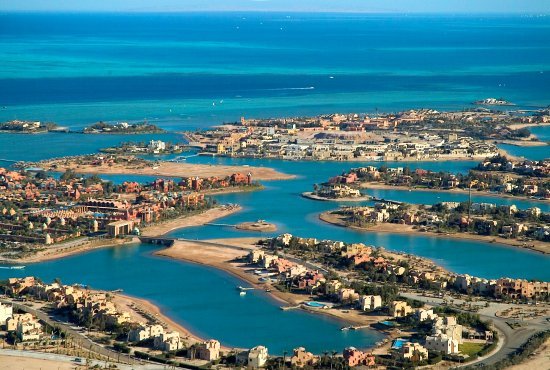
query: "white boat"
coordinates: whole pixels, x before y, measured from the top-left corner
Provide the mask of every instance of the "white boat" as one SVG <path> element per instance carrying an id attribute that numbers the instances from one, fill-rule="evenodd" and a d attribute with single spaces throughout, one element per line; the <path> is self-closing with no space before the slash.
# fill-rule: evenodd
<path id="1" fill-rule="evenodd" d="M 251 287 L 246 287 L 238 286 L 237 288 L 242 292 L 249 290 L 253 290 L 255 288 Z"/>
<path id="2" fill-rule="evenodd" d="M 11 269 L 16 269 L 18 270 L 23 269 L 27 266 L 12 266 Z"/>
<path id="3" fill-rule="evenodd" d="M 242 291 L 238 294 L 240 294 L 240 296 L 245 296 L 247 294 L 246 291 Z"/>

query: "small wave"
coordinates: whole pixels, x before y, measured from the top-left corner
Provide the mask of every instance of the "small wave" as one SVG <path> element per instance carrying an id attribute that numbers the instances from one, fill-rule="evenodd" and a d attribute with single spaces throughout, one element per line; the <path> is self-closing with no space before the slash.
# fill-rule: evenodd
<path id="1" fill-rule="evenodd" d="M 293 90 L 312 90 L 316 88 L 312 86 L 308 86 L 310 87 L 297 87 L 281 88 L 277 88 L 267 89 L 265 90 L 276 91 Z"/>

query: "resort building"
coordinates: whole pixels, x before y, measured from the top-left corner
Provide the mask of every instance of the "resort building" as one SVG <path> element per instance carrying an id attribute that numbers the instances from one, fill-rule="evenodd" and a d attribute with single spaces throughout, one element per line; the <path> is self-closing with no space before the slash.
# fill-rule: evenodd
<path id="1" fill-rule="evenodd" d="M 36 317 L 32 317 L 32 320 L 20 321 L 17 324 L 16 334 L 21 341 L 39 340 L 43 333 L 42 326 Z"/>
<path id="2" fill-rule="evenodd" d="M 11 331 L 16 331 L 19 323 L 22 322 L 31 322 L 34 318 L 32 314 L 28 313 L 23 313 L 25 314 L 13 314 L 12 317 L 8 318 L 6 321 L 6 329 L 9 333 Z"/>
<path id="3" fill-rule="evenodd" d="M 311 366 L 318 362 L 318 357 L 314 355 L 310 352 L 307 352 L 304 347 L 300 347 L 293 350 L 293 355 L 291 358 L 291 366 L 294 368 L 302 368 L 306 366 Z"/>
<path id="4" fill-rule="evenodd" d="M 359 299 L 359 294 L 354 291 L 356 290 L 349 288 L 340 288 L 338 292 L 338 300 L 341 302 L 348 302 L 350 303 Z"/>
<path id="5" fill-rule="evenodd" d="M 334 295 L 338 293 L 342 286 L 342 283 L 338 280 L 332 280 L 325 283 L 325 294 L 330 295 Z"/>
<path id="6" fill-rule="evenodd" d="M 375 359 L 374 355 L 364 352 L 359 350 L 354 347 L 349 347 L 343 350 L 343 357 L 347 365 L 351 367 L 359 366 L 361 365 L 371 367 L 375 365 Z"/>
<path id="7" fill-rule="evenodd" d="M 432 336 L 427 336 L 426 339 L 425 347 L 429 350 L 441 352 L 445 354 L 455 354 L 459 352 L 458 348 L 459 344 L 457 340 L 453 339 L 442 333 L 439 333 Z"/>
<path id="8" fill-rule="evenodd" d="M 0 327 L 5 326 L 6 324 L 7 319 L 12 317 L 13 313 L 13 307 L 12 305 L 2 304 L 0 301 Z"/>
<path id="9" fill-rule="evenodd" d="M 263 346 L 256 346 L 251 349 L 248 353 L 247 362 L 248 368 L 256 369 L 264 367 L 269 357 L 267 347 Z"/>
<path id="10" fill-rule="evenodd" d="M 375 295 L 365 295 L 360 297 L 359 303 L 359 307 L 364 311 L 370 311 L 382 307 L 382 300 L 381 296 Z"/>
<path id="11" fill-rule="evenodd" d="M 412 309 L 408 304 L 407 302 L 403 301 L 395 301 L 390 304 L 389 309 L 389 314 L 395 318 L 401 317 L 405 317 L 411 313 L 412 313 Z"/>
<path id="12" fill-rule="evenodd" d="M 433 309 L 425 310 L 427 309 L 416 309 L 415 314 L 416 318 L 421 322 L 428 320 L 434 320 L 439 316 L 436 314 L 434 314 Z"/>
<path id="13" fill-rule="evenodd" d="M 209 340 L 198 345 L 196 353 L 196 357 L 203 360 L 210 361 L 214 361 L 220 359 L 220 345 L 219 341 L 215 340 Z"/>
<path id="14" fill-rule="evenodd" d="M 416 361 L 420 361 L 428 359 L 428 349 L 427 349 L 418 343 L 407 342 L 402 345 L 400 353 L 402 358 L 407 360 Z"/>
<path id="15" fill-rule="evenodd" d="M 154 342 L 153 344 L 155 348 L 166 352 L 176 351 L 184 347 L 184 343 L 180 337 L 179 333 L 175 331 L 170 332 L 164 332 L 159 335 L 154 337 Z"/>
<path id="16" fill-rule="evenodd" d="M 432 327 L 432 332 L 435 334 L 440 334 L 438 333 L 444 334 L 448 337 L 456 341 L 460 344 L 462 344 L 463 340 L 462 334 L 463 330 L 463 326 L 457 323 L 455 316 L 447 316 L 445 317 L 437 317 Z"/>
<path id="17" fill-rule="evenodd" d="M 121 220 L 122 221 L 117 221 L 107 224 L 107 231 L 110 237 L 114 238 L 118 236 L 128 235 L 132 233 L 133 223 L 134 222 Z"/>
<path id="18" fill-rule="evenodd" d="M 164 333 L 164 328 L 160 325 L 147 325 L 145 326 L 141 326 L 137 328 L 130 330 L 128 334 L 128 341 L 133 342 L 139 342 L 152 337 L 157 337 Z"/>

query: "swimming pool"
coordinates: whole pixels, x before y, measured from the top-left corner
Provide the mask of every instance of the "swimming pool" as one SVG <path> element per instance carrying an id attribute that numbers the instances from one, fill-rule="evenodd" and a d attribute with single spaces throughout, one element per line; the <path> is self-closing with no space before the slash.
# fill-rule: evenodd
<path id="1" fill-rule="evenodd" d="M 391 348 L 394 349 L 400 349 L 403 345 L 403 344 L 407 342 L 407 340 L 399 338 L 395 340 L 394 341 Z"/>
<path id="2" fill-rule="evenodd" d="M 310 302 L 305 302 L 305 306 L 306 305 L 310 307 L 317 308 L 324 308 L 327 306 L 324 304 L 319 302 L 313 301 L 308 301 Z"/>

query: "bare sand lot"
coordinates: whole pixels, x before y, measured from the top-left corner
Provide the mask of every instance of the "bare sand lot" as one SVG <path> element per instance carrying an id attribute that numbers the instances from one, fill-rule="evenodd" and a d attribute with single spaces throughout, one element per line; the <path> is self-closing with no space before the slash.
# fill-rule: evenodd
<path id="1" fill-rule="evenodd" d="M 55 171 L 62 172 L 71 169 L 78 173 L 85 174 L 127 174 L 157 176 L 180 177 L 191 177 L 196 176 L 205 178 L 214 176 L 217 177 L 226 177 L 236 173 L 240 173 L 244 174 L 251 173 L 253 180 L 282 180 L 291 179 L 295 177 L 294 175 L 285 174 L 268 167 L 216 165 L 198 164 L 167 162 L 146 162 L 146 164 L 134 165 L 134 166 L 122 163 L 115 163 L 108 165 L 78 164 L 75 160 L 56 159 L 45 161 L 39 163 L 41 167 L 49 168 L 53 165 L 57 166 Z"/>

